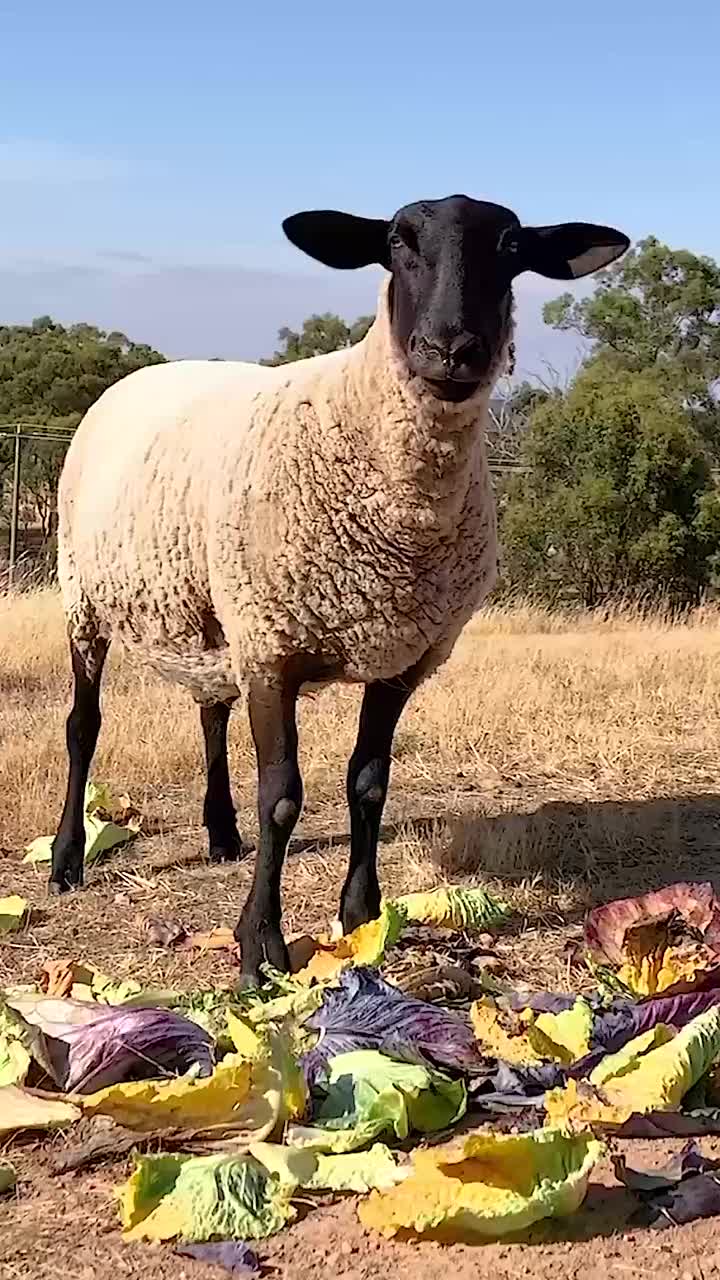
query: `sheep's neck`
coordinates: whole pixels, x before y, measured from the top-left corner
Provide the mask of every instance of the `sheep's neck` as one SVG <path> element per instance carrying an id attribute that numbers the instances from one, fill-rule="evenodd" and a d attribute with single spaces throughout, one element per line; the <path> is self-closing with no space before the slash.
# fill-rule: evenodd
<path id="1" fill-rule="evenodd" d="M 381 488 L 398 525 L 423 541 L 448 538 L 460 518 L 472 483 L 487 466 L 485 428 L 489 390 L 484 397 L 474 397 L 471 404 L 444 406 L 429 394 L 416 394 L 391 350 L 387 320 L 380 314 L 374 327 L 356 352 L 352 392 L 364 407 L 377 409 L 368 413 L 364 440 L 366 461 L 382 476 Z"/>

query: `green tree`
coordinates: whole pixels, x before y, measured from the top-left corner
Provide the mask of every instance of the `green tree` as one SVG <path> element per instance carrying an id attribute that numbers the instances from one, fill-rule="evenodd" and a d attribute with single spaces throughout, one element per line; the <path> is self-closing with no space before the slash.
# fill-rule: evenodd
<path id="1" fill-rule="evenodd" d="M 504 579 L 510 587 L 533 591 L 551 599 L 570 594 L 591 607 L 619 594 L 639 596 L 650 591 L 680 603 L 695 600 L 708 582 L 720 549 L 720 498 L 714 489 L 704 446 L 688 411 L 674 392 L 671 372 L 663 369 L 641 370 L 613 367 L 602 361 L 591 361 L 566 393 L 551 395 L 533 411 L 520 456 L 528 471 L 513 477 L 502 496 L 501 511 Z"/>
<path id="2" fill-rule="evenodd" d="M 715 455 L 720 460 L 720 419 L 716 389 L 720 374 L 720 267 L 713 259 L 682 250 L 674 250 L 650 236 L 633 247 L 623 258 L 599 276 L 593 295 L 579 300 L 567 293 L 544 306 L 545 322 L 559 329 L 575 331 L 593 343 L 593 356 L 634 371 L 661 366 L 672 368 L 677 393 L 683 395 L 685 406 L 693 413 L 695 424 Z"/>
<path id="3" fill-rule="evenodd" d="M 162 362 L 165 357 L 147 345 L 134 343 L 118 332 L 107 334 L 91 325 L 79 324 L 65 328 L 46 316 L 37 319 L 29 326 L 0 326 L 0 422 L 37 422 L 49 424 L 60 417 L 73 426 L 107 387 L 125 375 L 145 365 Z"/>
<path id="4" fill-rule="evenodd" d="M 45 539 L 54 531 L 56 489 L 65 452 L 68 442 L 81 417 L 107 387 L 143 365 L 161 362 L 166 358 L 147 345 L 134 343 L 117 330 L 109 334 L 89 324 L 77 324 L 66 328 L 44 315 L 26 326 L 0 326 L 0 525 L 8 525 L 10 513 L 10 490 L 14 444 L 11 438 L 2 438 L 2 425 L 22 423 L 40 437 L 22 441 L 21 512 L 24 524 L 37 527 Z"/>
<path id="5" fill-rule="evenodd" d="M 573 330 L 621 356 L 629 368 L 642 369 L 667 360 L 685 360 L 691 368 L 705 367 L 716 378 L 720 369 L 720 267 L 709 257 L 698 256 L 686 250 L 672 250 L 652 236 L 636 244 L 621 260 L 599 275 L 593 296 L 578 300 L 568 293 L 545 305 L 544 316 L 547 323 L 564 330 Z"/>
<path id="6" fill-rule="evenodd" d="M 261 364 L 274 366 L 327 353 L 354 345 L 364 337 L 374 320 L 374 316 L 361 316 L 350 326 L 341 317 L 330 313 L 320 315 L 312 315 L 305 320 L 300 333 L 285 326 L 278 331 L 279 349 L 271 357 L 261 360 Z"/>

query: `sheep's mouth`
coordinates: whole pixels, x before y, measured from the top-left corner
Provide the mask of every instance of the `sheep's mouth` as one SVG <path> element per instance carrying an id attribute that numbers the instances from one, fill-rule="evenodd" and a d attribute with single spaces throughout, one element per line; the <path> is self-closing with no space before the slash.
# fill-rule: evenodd
<path id="1" fill-rule="evenodd" d="M 462 381 L 450 379 L 439 380 L 423 378 L 423 382 L 437 399 L 452 403 L 462 403 L 472 397 L 478 391 L 482 384 L 480 380 L 474 381 Z"/>

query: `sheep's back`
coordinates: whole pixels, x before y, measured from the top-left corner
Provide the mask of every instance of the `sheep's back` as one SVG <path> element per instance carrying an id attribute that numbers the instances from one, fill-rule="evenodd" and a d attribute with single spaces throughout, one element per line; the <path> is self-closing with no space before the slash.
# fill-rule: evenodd
<path id="1" fill-rule="evenodd" d="M 183 361 L 148 367 L 128 376 L 105 392 L 82 419 L 68 452 L 59 488 L 58 572 L 71 635 L 81 647 L 97 633 L 116 634 L 160 668 L 176 653 L 210 652 L 218 644 L 208 591 L 207 538 L 208 494 L 213 484 L 213 458 L 217 436 L 233 436 L 240 470 L 244 466 L 243 447 L 253 397 L 278 378 L 278 371 L 255 365 L 224 362 Z"/>

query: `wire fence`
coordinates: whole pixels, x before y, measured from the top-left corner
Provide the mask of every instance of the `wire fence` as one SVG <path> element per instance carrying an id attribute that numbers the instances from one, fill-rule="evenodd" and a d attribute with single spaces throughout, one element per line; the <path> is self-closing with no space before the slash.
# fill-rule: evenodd
<path id="1" fill-rule="evenodd" d="M 39 528 L 33 520 L 23 520 L 23 465 L 26 453 L 26 447 L 29 442 L 40 442 L 68 447 L 73 434 L 73 427 L 18 422 L 9 424 L 0 424 L 0 456 L 2 456 L 2 446 L 8 443 L 10 457 L 5 459 L 9 465 L 9 511 L 6 500 L 6 475 L 0 472 L 0 495 L 2 499 L 1 513 L 5 547 L 0 542 L 0 569 L 6 569 L 3 575 L 9 588 L 13 586 L 21 557 L 41 550 L 48 539 L 48 529 Z M 54 511 L 54 492 L 48 495 L 52 509 L 50 520 L 52 526 Z M 57 452 L 60 458 L 64 453 L 64 449 Z"/>
<path id="2" fill-rule="evenodd" d="M 53 506 L 44 529 L 32 516 L 32 503 L 24 502 L 23 474 L 28 444 L 41 442 L 69 446 L 75 428 L 33 423 L 18 422 L 0 425 L 0 459 L 3 445 L 9 445 L 9 455 L 5 455 L 5 470 L 0 472 L 0 577 L 8 587 L 12 587 L 16 581 L 21 564 L 34 567 L 51 541 L 49 534 L 55 525 L 54 494 L 46 495 Z M 527 469 L 514 462 L 503 458 L 493 458 L 491 449 L 490 470 L 496 478 Z M 64 449 L 58 453 L 60 458 L 64 453 Z"/>

